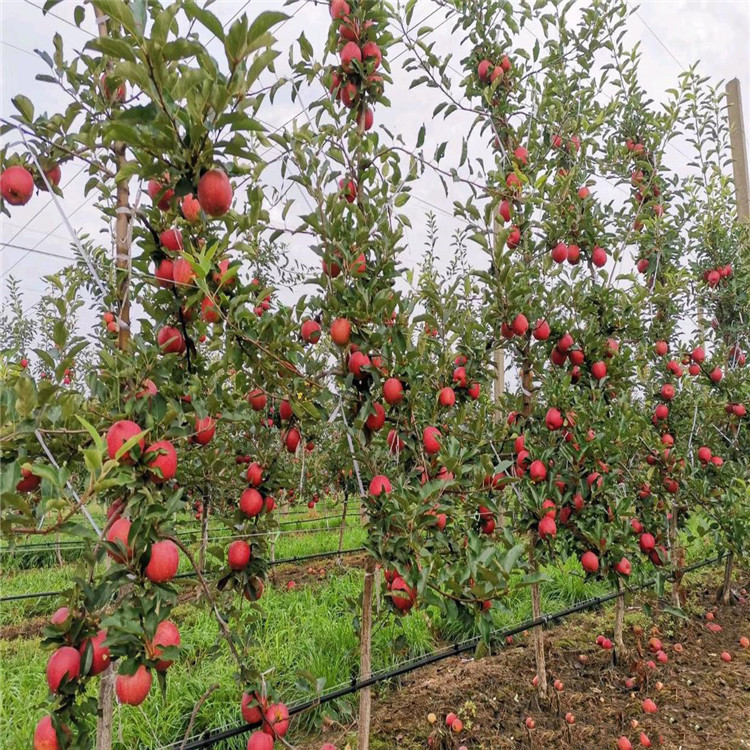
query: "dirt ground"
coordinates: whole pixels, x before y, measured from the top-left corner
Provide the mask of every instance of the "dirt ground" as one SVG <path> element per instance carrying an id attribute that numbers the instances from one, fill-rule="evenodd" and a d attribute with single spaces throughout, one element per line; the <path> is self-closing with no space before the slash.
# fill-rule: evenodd
<path id="1" fill-rule="evenodd" d="M 641 748 L 640 735 L 643 731 L 654 747 L 678 750 L 739 750 L 750 747 L 750 650 L 739 645 L 740 636 L 750 637 L 750 604 L 736 601 L 730 606 L 715 608 L 714 587 L 690 591 L 690 619 L 676 628 L 671 618 L 662 618 L 638 639 L 631 626 L 647 622 L 638 607 L 628 610 L 626 640 L 629 657 L 613 667 L 611 654 L 595 644 L 599 632 L 611 637 L 613 613 L 611 609 L 573 618 L 546 632 L 549 681 L 562 680 L 563 691 L 553 693 L 547 705 L 539 705 L 531 682 L 536 672 L 530 634 L 518 638 L 498 654 L 478 661 L 456 657 L 406 675 L 399 689 L 386 691 L 374 703 L 370 750 L 414 750 L 418 748 L 486 750 L 534 750 L 568 748 L 579 750 L 616 750 L 618 737 L 625 734 L 634 749 Z M 353 731 L 333 728 L 314 741 L 297 746 L 302 750 L 318 750 L 324 741 L 333 742 L 339 750 L 355 746 Z M 654 656 L 648 653 L 647 640 L 654 635 L 661 639 L 668 661 L 651 670 L 644 663 Z M 445 716 L 454 711 L 463 722 L 463 730 L 456 735 L 445 728 Z M 650 697 L 659 709 L 656 714 L 645 714 L 641 702 Z M 641 671 L 635 689 L 626 688 L 624 679 Z M 524 725 L 527 717 L 533 718 L 536 727 L 529 732 Z M 732 662 L 721 661 L 722 651 L 731 653 Z M 427 721 L 429 712 L 438 715 L 435 726 Z M 721 632 L 711 633 L 707 625 L 721 625 Z M 714 608 L 714 620 L 709 623 L 704 614 Z M 574 724 L 566 724 L 565 714 L 574 714 Z M 682 644 L 682 654 L 674 650 L 676 643 Z"/>

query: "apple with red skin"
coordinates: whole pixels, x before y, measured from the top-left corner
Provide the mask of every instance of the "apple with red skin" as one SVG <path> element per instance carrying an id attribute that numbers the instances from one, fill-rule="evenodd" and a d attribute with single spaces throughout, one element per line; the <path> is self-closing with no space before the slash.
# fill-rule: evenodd
<path id="1" fill-rule="evenodd" d="M 37 723 L 35 729 L 33 737 L 33 750 L 60 750 L 60 746 L 54 726 L 50 715 L 46 715 Z"/>
<path id="2" fill-rule="evenodd" d="M 456 397 L 455 392 L 452 388 L 448 387 L 443 387 L 439 393 L 438 401 L 441 406 L 450 408 L 455 405 Z"/>
<path id="3" fill-rule="evenodd" d="M 282 400 L 279 406 L 279 416 L 282 421 L 287 421 L 291 419 L 293 415 L 293 411 L 290 402 L 287 400 Z"/>
<path id="4" fill-rule="evenodd" d="M 311 343 L 315 344 L 319 341 L 321 333 L 321 328 L 320 324 L 313 320 L 307 320 L 302 323 L 300 335 L 303 341 L 307 343 Z"/>
<path id="5" fill-rule="evenodd" d="M 247 395 L 247 400 L 255 412 L 265 410 L 267 403 L 267 398 L 265 393 L 259 389 L 255 389 Z"/>
<path id="6" fill-rule="evenodd" d="M 351 334 L 351 325 L 348 320 L 341 318 L 337 318 L 332 322 L 330 331 L 332 340 L 340 347 L 344 347 L 349 343 Z"/>
<path id="7" fill-rule="evenodd" d="M 416 602 L 416 591 L 407 584 L 402 577 L 396 576 L 391 584 L 392 600 L 395 607 L 403 612 L 409 612 Z"/>
<path id="8" fill-rule="evenodd" d="M 384 408 L 381 404 L 374 401 L 372 405 L 375 413 L 369 415 L 365 421 L 366 426 L 373 432 L 379 431 L 384 426 L 386 417 Z"/>
<path id="9" fill-rule="evenodd" d="M 492 72 L 494 67 L 490 61 L 486 59 L 482 59 L 478 64 L 477 69 L 477 74 L 481 82 L 486 83 L 490 82 L 490 76 Z"/>
<path id="10" fill-rule="evenodd" d="M 261 485 L 263 481 L 263 467 L 257 461 L 249 464 L 246 474 L 246 478 L 248 483 L 256 487 Z"/>
<path id="11" fill-rule="evenodd" d="M 107 533 L 107 541 L 114 544 L 118 543 L 125 548 L 125 557 L 116 552 L 110 551 L 108 553 L 115 562 L 124 563 L 132 557 L 132 550 L 128 544 L 128 537 L 130 532 L 131 524 L 130 520 L 122 518 L 118 518 L 110 527 Z"/>
<path id="12" fill-rule="evenodd" d="M 608 257 L 607 253 L 605 249 L 597 246 L 592 250 L 591 258 L 593 265 L 600 268 L 605 266 L 607 261 Z"/>
<path id="13" fill-rule="evenodd" d="M 628 576 L 631 574 L 632 568 L 631 564 L 627 558 L 623 557 L 614 566 L 617 573 L 624 576 Z"/>
<path id="14" fill-rule="evenodd" d="M 41 477 L 32 473 L 31 469 L 24 465 L 21 469 L 21 478 L 16 486 L 16 491 L 26 493 L 33 492 L 38 488 L 41 482 Z"/>
<path id="15" fill-rule="evenodd" d="M 622 735 L 617 742 L 617 750 L 632 750 L 632 745 L 628 738 Z"/>
<path id="16" fill-rule="evenodd" d="M 291 428 L 283 437 L 284 444 L 288 452 L 293 454 L 296 453 L 298 446 L 301 440 L 301 436 L 299 432 L 296 428 Z"/>
<path id="17" fill-rule="evenodd" d="M 561 242 L 556 245 L 551 252 L 551 256 L 554 262 L 561 264 L 567 260 L 568 256 L 568 246 L 564 243 Z"/>
<path id="18" fill-rule="evenodd" d="M 214 218 L 218 218 L 226 214 L 231 207 L 233 192 L 229 178 L 223 170 L 215 168 L 204 173 L 198 182 L 197 193 L 198 202 L 205 213 Z"/>
<path id="19" fill-rule="evenodd" d="M 147 191 L 152 200 L 152 201 L 157 202 L 157 207 L 163 211 L 169 210 L 171 201 L 175 194 L 173 189 L 167 187 L 157 180 L 153 179 L 148 181 Z"/>
<path id="20" fill-rule="evenodd" d="M 174 284 L 173 279 L 174 269 L 174 265 L 172 260 L 168 258 L 164 258 L 158 264 L 154 272 L 154 276 L 159 286 L 166 288 L 171 288 Z"/>
<path id="21" fill-rule="evenodd" d="M 367 374 L 362 368 L 370 366 L 370 360 L 367 355 L 360 351 L 354 351 L 350 356 L 348 362 L 348 368 L 350 373 L 358 380 L 364 378 Z"/>
<path id="22" fill-rule="evenodd" d="M 145 665 L 141 664 L 133 675 L 118 674 L 115 683 L 115 691 L 120 704 L 136 706 L 140 705 L 146 698 L 151 688 L 153 678 L 151 672 Z"/>
<path id="23" fill-rule="evenodd" d="M 598 571 L 599 567 L 599 560 L 597 555 L 591 551 L 586 551 L 581 558 L 581 564 L 585 571 L 589 573 L 594 573 Z"/>
<path id="24" fill-rule="evenodd" d="M 545 422 L 548 429 L 553 431 L 559 429 L 563 426 L 563 417 L 560 411 L 555 408 L 550 408 L 547 412 L 545 418 Z"/>
<path id="25" fill-rule="evenodd" d="M 551 333 L 550 325 L 544 320 L 540 319 L 541 320 L 537 320 L 534 328 L 532 332 L 534 338 L 539 341 L 543 341 L 548 339 Z"/>
<path id="26" fill-rule="evenodd" d="M 19 165 L 14 165 L 4 170 L 0 175 L 0 193 L 4 201 L 13 206 L 20 206 L 25 205 L 29 201 L 33 194 L 34 182 L 32 175 L 27 169 Z"/>
<path id="27" fill-rule="evenodd" d="M 194 197 L 192 193 L 189 193 L 183 197 L 180 203 L 181 213 L 186 220 L 192 223 L 196 223 L 200 219 L 201 207 L 199 200 Z"/>
<path id="28" fill-rule="evenodd" d="M 80 676 L 81 656 L 78 650 L 69 646 L 62 646 L 53 652 L 49 658 L 46 670 L 47 681 L 50 691 L 54 693 L 58 693 L 60 685 L 64 678 L 70 681 L 76 680 Z"/>
<path id="29" fill-rule="evenodd" d="M 267 703 L 265 699 L 257 693 L 244 693 L 242 697 L 241 706 L 242 719 L 249 724 L 255 724 L 261 722 L 265 711 L 267 707 Z"/>
<path id="30" fill-rule="evenodd" d="M 59 607 L 53 614 L 50 620 L 52 625 L 60 625 L 64 623 L 68 618 L 70 614 L 70 611 L 68 607 Z"/>
<path id="31" fill-rule="evenodd" d="M 201 302 L 201 318 L 208 323 L 213 324 L 219 322 L 221 315 L 220 310 L 214 299 L 209 296 L 204 296 Z"/>
<path id="32" fill-rule="evenodd" d="M 656 705 L 653 700 L 646 698 L 642 703 L 642 708 L 645 713 L 655 714 L 658 710 Z"/>
<path id="33" fill-rule="evenodd" d="M 175 477 L 177 469 L 177 454 L 172 444 L 167 440 L 161 440 L 153 443 L 146 448 L 144 454 L 149 470 L 149 478 L 155 483 L 160 484 Z"/>
<path id="34" fill-rule="evenodd" d="M 547 476 L 547 470 L 545 464 L 540 460 L 534 460 L 529 467 L 529 474 L 532 481 L 537 482 L 544 481 Z"/>
<path id="35" fill-rule="evenodd" d="M 720 367 L 716 366 L 709 374 L 709 377 L 712 382 L 716 384 L 720 382 L 723 378 L 723 372 Z"/>
<path id="36" fill-rule="evenodd" d="M 239 505 L 242 513 L 249 518 L 257 517 L 262 511 L 264 507 L 264 503 L 262 495 L 255 488 L 247 488 L 242 492 Z"/>
<path id="37" fill-rule="evenodd" d="M 161 246 L 172 252 L 180 252 L 184 249 L 183 244 L 181 231 L 177 228 L 171 228 L 160 233 L 159 238 Z"/>
<path id="38" fill-rule="evenodd" d="M 273 750 L 274 744 L 274 740 L 272 736 L 264 731 L 255 731 L 249 738 L 247 746 L 247 750 Z"/>
<path id="39" fill-rule="evenodd" d="M 402 382 L 396 378 L 388 378 L 383 385 L 383 397 L 387 404 L 394 405 L 398 403 L 403 399 L 404 392 Z"/>
<path id="40" fill-rule="evenodd" d="M 195 419 L 195 433 L 193 437 L 194 441 L 202 445 L 208 444 L 213 438 L 216 430 L 215 421 L 211 416 Z"/>
<path id="41" fill-rule="evenodd" d="M 361 54 L 364 62 L 375 60 L 372 69 L 375 70 L 379 67 L 382 60 L 382 54 L 378 45 L 375 42 L 369 41 L 362 46 Z"/>
<path id="42" fill-rule="evenodd" d="M 181 353 L 185 351 L 186 347 L 185 341 L 181 333 L 177 328 L 170 326 L 162 326 L 157 333 L 157 343 L 161 352 L 165 354 L 174 353 Z"/>
<path id="43" fill-rule="evenodd" d="M 244 569 L 250 561 L 251 555 L 251 549 L 249 544 L 243 540 L 235 540 L 228 546 L 228 563 L 231 569 L 236 571 Z"/>
<path id="44" fill-rule="evenodd" d="M 567 256 L 567 260 L 571 265 L 575 265 L 579 262 L 580 258 L 581 251 L 579 246 L 574 244 L 568 245 Z"/>
<path id="45" fill-rule="evenodd" d="M 388 434 L 386 441 L 390 449 L 393 453 L 399 452 L 405 448 L 405 442 L 400 437 L 395 429 L 391 429 Z"/>
<path id="46" fill-rule="evenodd" d="M 168 620 L 164 620 L 157 625 L 152 644 L 152 658 L 159 659 L 163 653 L 162 649 L 175 646 L 179 646 L 181 641 L 179 631 L 176 625 L 172 622 Z M 169 660 L 161 660 L 154 666 L 157 671 L 164 672 L 172 665 L 173 661 Z"/>
<path id="47" fill-rule="evenodd" d="M 522 314 L 518 314 L 511 323 L 511 327 L 514 333 L 519 336 L 523 336 L 527 333 L 529 326 L 526 316 Z"/>
<path id="48" fill-rule="evenodd" d="M 520 245 L 521 241 L 521 229 L 517 226 L 511 226 L 506 243 L 509 249 L 515 249 Z"/>
<path id="49" fill-rule="evenodd" d="M 381 475 L 375 475 L 371 480 L 369 486 L 369 494 L 378 498 L 382 493 L 389 494 L 392 490 L 392 486 L 388 477 Z"/>
<path id="50" fill-rule="evenodd" d="M 111 661 L 109 647 L 102 645 L 106 639 L 107 633 L 106 629 L 102 629 L 90 638 L 84 639 L 79 648 L 82 666 L 83 664 L 86 648 L 89 642 L 92 644 L 92 658 L 91 665 L 87 674 L 93 676 L 100 674 L 108 667 Z"/>
<path id="51" fill-rule="evenodd" d="M 149 562 L 144 570 L 145 577 L 153 583 L 164 583 L 172 580 L 176 574 L 179 566 L 179 549 L 173 541 L 167 539 L 156 542 L 151 546 Z"/>
<path id="52" fill-rule="evenodd" d="M 705 464 L 711 461 L 712 457 L 712 453 L 710 449 L 705 446 L 701 446 L 698 451 L 697 454 L 700 461 Z"/>
<path id="53" fill-rule="evenodd" d="M 597 361 L 592 364 L 591 369 L 592 376 L 598 380 L 602 380 L 607 374 L 607 369 L 606 364 L 602 361 Z"/>
<path id="54" fill-rule="evenodd" d="M 538 533 L 541 539 L 545 539 L 549 537 L 555 538 L 557 531 L 556 523 L 552 517 L 545 515 L 538 524 Z"/>
<path id="55" fill-rule="evenodd" d="M 477 382 L 473 382 L 466 391 L 472 400 L 477 400 L 480 395 L 480 384 Z"/>
<path id="56" fill-rule="evenodd" d="M 142 432 L 140 426 L 131 420 L 118 420 L 111 425 L 106 435 L 106 439 L 109 459 L 115 460 L 117 453 L 126 442 L 137 435 Z M 121 463 L 130 464 L 134 463 L 134 460 L 130 454 L 130 451 L 126 451 L 119 459 Z M 137 443 L 142 453 L 145 446 L 145 439 L 141 438 Z"/>
<path id="57" fill-rule="evenodd" d="M 433 426 L 424 427 L 423 434 L 423 443 L 425 451 L 430 455 L 433 455 L 439 452 L 440 448 L 440 439 L 442 438 L 442 434 L 438 428 Z"/>
<path id="58" fill-rule="evenodd" d="M 284 737 L 288 730 L 290 722 L 288 709 L 285 704 L 281 703 L 269 705 L 266 710 L 264 716 L 263 732 L 274 737 Z"/>
<path id="59" fill-rule="evenodd" d="M 504 222 L 510 222 L 512 215 L 512 210 L 510 202 L 504 199 L 500 204 L 498 210 L 498 215 L 502 218 Z"/>

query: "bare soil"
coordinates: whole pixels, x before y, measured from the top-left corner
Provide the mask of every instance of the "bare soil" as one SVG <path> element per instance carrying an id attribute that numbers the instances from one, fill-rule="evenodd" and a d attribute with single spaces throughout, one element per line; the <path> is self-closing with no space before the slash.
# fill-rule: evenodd
<path id="1" fill-rule="evenodd" d="M 530 634 L 520 637 L 496 655 L 479 660 L 456 657 L 411 673 L 401 680 L 400 689 L 384 691 L 374 703 L 370 750 L 415 749 L 532 750 L 571 748 L 578 750 L 615 750 L 618 738 L 624 734 L 637 750 L 641 731 L 645 733 L 654 747 L 678 750 L 739 750 L 750 747 L 750 649 L 741 649 L 739 637 L 750 637 L 750 604 L 745 600 L 726 607 L 715 607 L 715 582 L 689 592 L 689 621 L 663 616 L 656 620 L 657 625 L 638 636 L 634 630 L 639 623 L 654 622 L 643 617 L 640 607 L 628 609 L 626 639 L 627 652 L 614 667 L 612 653 L 601 649 L 594 641 L 599 632 L 611 637 L 613 609 L 577 616 L 546 632 L 547 668 L 550 679 L 550 699 L 541 705 L 531 682 L 536 672 Z M 298 746 L 300 750 L 318 750 L 323 741 L 333 742 L 340 750 L 356 747 L 352 731 L 332 725 L 324 736 Z M 646 643 L 651 636 L 659 637 L 670 661 L 651 670 L 645 665 L 652 657 Z M 452 711 L 462 719 L 464 729 L 457 735 L 445 727 L 445 716 Z M 704 614 L 712 609 L 722 632 L 711 633 Z M 641 702 L 650 697 L 658 707 L 657 714 L 645 714 Z M 628 691 L 623 679 L 636 674 L 638 686 Z M 529 732 L 524 725 L 527 717 L 534 719 L 536 727 Z M 554 691 L 551 682 L 562 680 L 563 691 Z M 721 661 L 722 651 L 731 653 L 732 662 Z M 564 720 L 568 711 L 575 715 L 572 726 Z M 426 716 L 435 712 L 438 721 L 432 726 Z M 676 643 L 682 644 L 682 654 L 674 650 Z"/>

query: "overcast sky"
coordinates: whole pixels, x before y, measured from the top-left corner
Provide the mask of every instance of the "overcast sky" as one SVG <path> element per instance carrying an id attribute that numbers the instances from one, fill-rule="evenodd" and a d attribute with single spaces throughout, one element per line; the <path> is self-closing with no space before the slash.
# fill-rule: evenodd
<path id="1" fill-rule="evenodd" d="M 745 123 L 750 123 L 750 2 L 746 0 L 646 0 L 630 22 L 630 40 L 642 42 L 642 83 L 657 101 L 663 99 L 664 90 L 674 86 L 680 70 L 699 59 L 701 73 L 720 81 L 738 77 L 742 86 Z M 34 48 L 51 50 L 53 33 L 61 33 L 68 57 L 96 32 L 90 5 L 86 5 L 87 19 L 81 31 L 72 24 L 75 0 L 65 0 L 53 9 L 55 15 L 41 16 L 42 0 L 0 0 L 0 38 L 1 70 L 0 112 L 5 119 L 15 111 L 9 100 L 20 91 L 31 99 L 39 112 L 65 107 L 66 100 L 55 86 L 35 81 L 36 74 L 48 71 L 46 66 L 33 52 Z M 20 280 L 27 308 L 37 300 L 44 287 L 42 276 L 63 267 L 65 260 L 55 255 L 71 257 L 70 236 L 49 196 L 38 193 L 26 206 L 12 208 L 12 218 L 0 217 L 0 263 L 3 297 L 9 273 Z M 408 91 L 408 75 L 399 75 L 397 55 L 404 49 L 396 45 L 391 52 L 395 84 L 387 93 L 395 107 L 376 112 L 376 126 L 384 122 L 393 130 L 404 132 L 407 143 L 414 144 L 419 127 L 435 104 L 435 92 L 425 88 Z M 451 205 L 433 178 L 425 177 L 414 190 L 415 199 L 408 204 L 414 229 L 410 236 L 406 265 L 415 266 L 423 249 L 425 214 L 434 205 L 444 243 L 442 256 L 447 262 L 449 238 L 462 224 L 452 216 Z M 64 166 L 62 181 L 65 195 L 61 202 L 75 229 L 96 233 L 102 229 L 96 214 L 82 193 L 86 175 L 76 176 L 81 167 L 71 163 Z M 322 49 L 330 20 L 326 5 L 308 3 L 280 30 L 278 48 L 283 50 L 304 31 L 318 53 Z M 224 23 L 245 7 L 250 16 L 271 7 L 292 13 L 301 6 L 284 7 L 282 2 L 218 0 L 212 8 Z M 263 106 L 262 119 L 275 128 L 296 114 L 304 121 L 301 104 L 281 96 L 273 106 Z M 418 0 L 413 25 L 430 14 L 429 25 L 437 26 L 444 16 L 430 0 Z M 439 50 L 451 50 L 450 23 L 435 31 Z M 679 171 L 686 160 L 677 145 L 671 152 L 671 166 Z M 298 239 L 289 250 L 296 259 L 306 260 L 304 243 Z M 440 124 L 432 142 L 447 137 Z M 277 73 L 283 76 L 286 54 L 282 54 Z M 210 49 L 219 57 L 218 41 Z M 15 139 L 12 134 L 4 139 L 4 146 Z M 302 101 L 313 98 L 309 91 Z"/>

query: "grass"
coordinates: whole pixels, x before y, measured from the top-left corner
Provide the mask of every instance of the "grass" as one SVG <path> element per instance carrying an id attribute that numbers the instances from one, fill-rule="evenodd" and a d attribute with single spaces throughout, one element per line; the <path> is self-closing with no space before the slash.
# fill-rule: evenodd
<path id="1" fill-rule="evenodd" d="M 362 570 L 343 568 L 325 581 L 289 590 L 268 585 L 262 601 L 263 621 L 251 657 L 273 687 L 274 695 L 288 703 L 314 697 L 316 687 L 326 693 L 356 677 L 358 665 L 358 636 L 354 625 L 362 584 Z M 240 724 L 239 689 L 234 680 L 234 665 L 218 635 L 215 620 L 207 610 L 187 603 L 176 608 L 172 617 L 179 623 L 184 656 L 170 668 L 165 702 L 156 687 L 141 708 L 115 708 L 116 748 L 159 747 L 181 739 L 195 705 L 210 685 L 219 684 L 198 713 L 192 733 Z M 45 709 L 47 693 L 43 675 L 48 653 L 40 648 L 38 638 L 0 642 L 0 661 L 3 701 L 0 710 L 0 733 L 7 747 L 28 747 L 34 725 Z M 444 643 L 462 640 L 471 636 L 439 616 L 419 610 L 404 618 L 378 618 L 373 637 L 373 670 L 389 669 L 407 659 L 430 652 Z M 609 591 L 607 584 L 584 579 L 574 559 L 546 569 L 551 580 L 541 585 L 543 608 L 548 613 Z M 63 587 L 70 578 L 73 565 L 57 568 L 17 571 L 4 581 L 3 595 Z M 277 544 L 276 557 L 294 557 L 337 548 L 338 534 L 334 531 L 282 536 Z M 520 588 L 492 611 L 493 624 L 498 630 L 531 618 L 529 590 Z M 352 696 L 294 719 L 294 733 L 303 733 L 317 724 L 323 714 L 345 723 L 355 716 L 357 696 Z M 60 604 L 54 599 L 13 603 L 21 606 L 12 615 L 5 606 L 0 614 L 3 621 L 22 622 L 30 613 L 48 614 Z M 365 531 L 352 524 L 345 533 L 344 549 L 362 545 Z M 712 554 L 702 541 L 687 548 L 689 562 Z M 247 736 L 216 745 L 217 750 L 245 748 Z M 633 582 L 654 572 L 634 566 Z M 607 615 L 596 627 L 611 630 L 611 615 Z M 696 532 L 701 521 L 689 520 Z"/>

